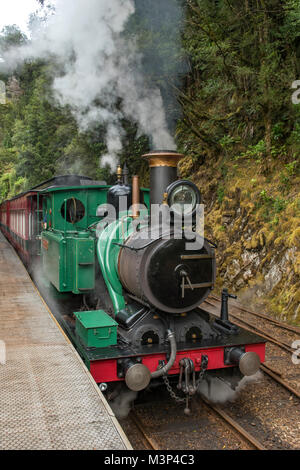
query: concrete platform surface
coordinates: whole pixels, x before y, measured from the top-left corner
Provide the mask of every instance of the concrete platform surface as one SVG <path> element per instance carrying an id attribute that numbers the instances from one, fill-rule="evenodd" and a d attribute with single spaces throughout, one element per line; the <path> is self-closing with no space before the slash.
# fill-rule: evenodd
<path id="1" fill-rule="evenodd" d="M 59 326 L 39 294 L 25 268 L 14 250 L 0 231 L 0 450 L 44 449 L 75 450 L 122 450 L 131 449 L 131 445 L 97 385 L 74 348 Z"/>

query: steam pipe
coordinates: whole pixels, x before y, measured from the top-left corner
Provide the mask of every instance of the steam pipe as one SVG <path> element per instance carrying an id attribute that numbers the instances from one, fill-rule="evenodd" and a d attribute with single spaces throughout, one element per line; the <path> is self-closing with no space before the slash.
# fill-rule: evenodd
<path id="1" fill-rule="evenodd" d="M 133 213 L 132 215 L 134 219 L 138 218 L 140 215 L 139 207 L 140 203 L 140 191 L 139 180 L 139 176 L 135 175 L 132 178 L 132 209 Z"/>
<path id="2" fill-rule="evenodd" d="M 166 374 L 170 370 L 173 365 L 175 361 L 177 352 L 177 348 L 175 336 L 174 332 L 172 332 L 169 328 L 167 338 L 170 343 L 171 347 L 171 353 L 170 358 L 168 362 L 165 366 L 158 370 L 152 373 L 151 374 L 151 378 L 157 378 L 162 376 Z"/>

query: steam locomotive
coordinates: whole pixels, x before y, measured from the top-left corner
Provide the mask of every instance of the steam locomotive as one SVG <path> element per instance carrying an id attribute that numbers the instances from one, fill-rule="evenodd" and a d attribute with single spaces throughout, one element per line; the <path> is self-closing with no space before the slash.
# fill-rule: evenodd
<path id="1" fill-rule="evenodd" d="M 118 181 L 112 186 L 77 175 L 56 177 L 0 205 L 0 228 L 29 266 L 41 263 L 44 280 L 50 284 L 65 305 L 75 297 L 81 301 L 81 307 L 60 318 L 61 323 L 102 391 L 108 391 L 120 383 L 134 391 L 142 391 L 154 382 L 164 382 L 169 389 L 176 381 L 178 400 L 185 401 L 188 413 L 188 400 L 195 392 L 203 377 L 217 377 L 235 388 L 243 376 L 255 375 L 265 355 L 265 343 L 262 338 L 232 324 L 228 319 L 228 292 L 223 289 L 221 316 L 217 319 L 200 307 L 214 287 L 216 274 L 215 245 L 196 233 L 197 209 L 201 201 L 200 191 L 192 182 L 177 178 L 177 166 L 183 155 L 169 151 L 156 151 L 143 156 L 150 164 L 150 190 L 139 187 L 138 176 L 133 176 L 131 185 L 127 169 L 118 168 Z M 159 207 L 159 215 L 154 224 L 154 207 Z M 185 216 L 191 221 L 189 228 L 185 228 Z M 169 216 L 169 230 L 165 230 L 165 222 Z"/>

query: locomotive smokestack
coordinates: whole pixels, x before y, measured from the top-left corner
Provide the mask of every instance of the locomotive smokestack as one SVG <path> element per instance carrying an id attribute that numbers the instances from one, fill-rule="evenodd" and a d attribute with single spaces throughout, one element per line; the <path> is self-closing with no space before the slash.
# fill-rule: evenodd
<path id="1" fill-rule="evenodd" d="M 172 151 L 155 151 L 148 154 L 143 155 L 143 158 L 146 158 L 148 160 L 150 169 L 150 204 L 161 204 L 163 200 L 166 189 L 170 184 L 177 180 L 177 166 L 179 162 L 185 155 Z"/>

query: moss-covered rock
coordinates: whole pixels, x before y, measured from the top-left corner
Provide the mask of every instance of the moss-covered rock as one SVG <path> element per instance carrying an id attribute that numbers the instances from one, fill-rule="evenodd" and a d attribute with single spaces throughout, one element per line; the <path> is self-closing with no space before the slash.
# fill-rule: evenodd
<path id="1" fill-rule="evenodd" d="M 219 170 L 222 159 L 201 167 L 193 179 L 201 189 L 206 210 L 205 227 L 207 237 L 218 243 L 217 258 L 218 273 L 216 287 L 220 290 L 224 285 L 243 297 L 247 297 L 247 303 L 264 305 L 267 310 L 280 318 L 300 325 L 300 175 L 296 173 L 289 177 L 289 187 L 283 193 L 280 172 L 284 171 L 286 163 L 272 162 L 269 166 L 269 173 L 264 175 L 256 161 L 241 162 L 237 167 L 234 159 L 226 161 L 226 177 Z M 212 180 L 207 180 L 209 174 Z"/>

